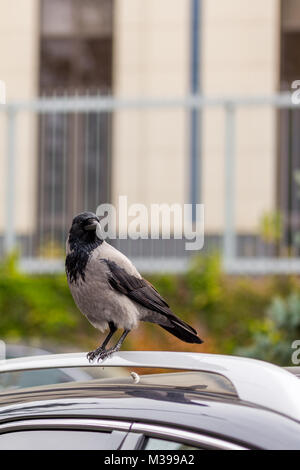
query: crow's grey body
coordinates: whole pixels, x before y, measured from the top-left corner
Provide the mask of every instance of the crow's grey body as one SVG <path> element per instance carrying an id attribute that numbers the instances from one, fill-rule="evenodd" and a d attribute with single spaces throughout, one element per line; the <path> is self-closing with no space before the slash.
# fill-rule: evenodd
<path id="1" fill-rule="evenodd" d="M 139 321 L 147 321 L 158 324 L 178 338 L 190 343 L 203 343 L 197 335 L 196 330 L 176 316 L 170 309 L 168 305 L 151 284 L 146 281 L 127 257 L 103 240 L 98 233 L 100 226 L 98 218 L 92 213 L 83 213 L 74 218 L 67 242 L 66 272 L 69 286 L 73 297 L 79 309 L 87 318 L 93 326 L 103 332 L 109 327 L 110 332 L 102 345 L 88 355 L 89 359 L 97 357 L 102 359 L 119 349 L 128 332 L 138 326 Z M 123 328 L 124 332 L 117 345 L 109 350 L 104 349 L 107 343 L 118 328 Z"/>
<path id="2" fill-rule="evenodd" d="M 91 253 L 85 272 L 85 279 L 80 278 L 75 282 L 69 282 L 69 286 L 74 299 L 77 305 L 80 310 L 96 328 L 103 332 L 108 328 L 108 323 L 112 321 L 117 327 L 130 330 L 134 328 L 138 325 L 139 320 L 142 320 L 146 313 L 144 308 L 135 303 L 122 293 L 113 290 L 108 283 L 109 273 L 109 268 L 105 260 L 112 261 L 116 263 L 130 274 L 140 278 L 142 278 L 132 263 L 121 253 L 106 242 L 104 242 Z M 66 248 L 68 253 L 69 247 Z"/>
<path id="3" fill-rule="evenodd" d="M 103 332 L 108 328 L 108 323 L 113 322 L 119 328 L 130 330 L 137 327 L 139 321 L 149 321 L 163 325 L 168 325 L 169 323 L 165 317 L 159 313 L 144 307 L 120 292 L 111 289 L 108 283 L 110 272 L 106 260 L 111 261 L 117 264 L 132 276 L 142 279 L 142 277 L 130 260 L 114 247 L 103 241 L 91 254 L 85 270 L 85 281 L 81 278 L 75 283 L 68 280 L 71 292 L 76 304 L 80 311 L 84 314 L 94 327 Z M 70 248 L 67 247 L 67 254 Z"/>

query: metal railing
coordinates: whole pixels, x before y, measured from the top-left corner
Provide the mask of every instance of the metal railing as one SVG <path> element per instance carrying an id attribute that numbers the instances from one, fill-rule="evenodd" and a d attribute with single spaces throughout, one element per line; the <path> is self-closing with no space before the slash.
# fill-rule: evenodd
<path id="1" fill-rule="evenodd" d="M 277 273 L 300 272 L 300 263 L 297 258 L 299 248 L 286 241 L 283 251 L 277 248 L 281 242 L 276 238 L 266 241 L 255 227 L 245 232 L 238 227 L 236 212 L 240 194 L 237 189 L 237 168 L 240 158 L 237 154 L 238 127 L 241 119 L 239 115 L 240 110 L 257 110 L 257 115 L 266 108 L 277 114 L 281 109 L 298 113 L 299 106 L 292 103 L 290 94 L 281 94 L 273 96 L 247 97 L 213 97 L 191 96 L 180 99 L 123 99 L 99 96 L 42 98 L 29 102 L 19 102 L 9 103 L 0 107 L 7 123 L 4 156 L 5 164 L 3 178 L 6 183 L 6 192 L 3 201 L 3 254 L 8 253 L 18 245 L 21 254 L 20 264 L 23 269 L 33 272 L 60 271 L 63 267 L 63 247 L 70 219 L 76 210 L 93 209 L 98 197 L 105 203 L 111 198 L 111 185 L 115 184 L 111 168 L 114 157 L 113 134 L 113 118 L 116 113 L 125 111 L 147 113 L 155 110 L 187 113 L 186 124 L 190 110 L 224 110 L 224 129 L 216 129 L 216 140 L 222 141 L 223 189 L 219 195 L 222 221 L 221 228 L 209 230 L 205 239 L 205 248 L 222 252 L 225 270 L 230 273 Z M 186 253 L 180 240 L 125 240 L 113 242 L 135 261 L 143 271 L 180 271 L 185 270 L 191 253 Z M 20 186 L 20 175 L 22 164 L 23 139 L 27 142 L 27 152 L 33 151 L 36 168 L 32 167 L 32 182 L 35 186 L 34 207 L 30 213 L 31 224 L 23 224 L 25 228 L 17 229 L 18 205 L 17 191 Z M 27 129 L 36 131 L 28 137 L 24 132 L 20 135 L 19 116 L 28 113 Z M 98 184 L 91 182 L 97 171 L 103 172 Z M 277 161 L 278 147 L 274 143 L 273 160 Z M 187 150 L 185 157 L 187 168 L 189 155 Z M 23 191 L 31 191 L 30 182 Z M 206 132 L 203 128 L 201 134 L 206 140 Z M 200 203 L 204 195 L 199 195 Z M 187 187 L 187 203 L 189 192 Z M 287 229 L 283 225 L 282 232 Z"/>

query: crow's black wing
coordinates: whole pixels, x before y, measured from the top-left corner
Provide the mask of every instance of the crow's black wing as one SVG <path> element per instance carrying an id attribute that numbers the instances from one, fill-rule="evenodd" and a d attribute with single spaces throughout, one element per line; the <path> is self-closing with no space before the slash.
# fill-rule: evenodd
<path id="1" fill-rule="evenodd" d="M 115 262 L 106 259 L 104 260 L 109 268 L 108 281 L 111 287 L 127 296 L 131 299 L 150 310 L 157 312 L 166 317 L 167 317 L 170 322 L 170 327 L 161 326 L 182 339 L 189 342 L 196 342 L 201 343 L 202 341 L 198 338 L 196 330 L 179 318 L 172 312 L 167 303 L 150 283 L 143 278 L 139 278 L 130 274 L 124 269 L 118 266 Z"/>

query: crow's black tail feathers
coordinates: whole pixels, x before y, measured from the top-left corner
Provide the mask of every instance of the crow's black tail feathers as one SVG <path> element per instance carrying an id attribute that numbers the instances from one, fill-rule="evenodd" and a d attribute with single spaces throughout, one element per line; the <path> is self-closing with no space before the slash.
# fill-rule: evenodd
<path id="1" fill-rule="evenodd" d="M 171 321 L 172 326 L 159 325 L 163 328 L 178 338 L 188 343 L 196 343 L 201 344 L 204 342 L 197 336 L 197 332 L 193 328 L 188 325 L 185 327 L 186 324 L 182 322 L 183 324 Z"/>

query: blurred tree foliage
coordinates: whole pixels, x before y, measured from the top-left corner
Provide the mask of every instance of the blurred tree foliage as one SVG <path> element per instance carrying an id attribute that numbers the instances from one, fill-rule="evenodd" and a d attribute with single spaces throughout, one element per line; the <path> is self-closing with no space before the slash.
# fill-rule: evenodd
<path id="1" fill-rule="evenodd" d="M 34 337 L 64 339 L 68 338 L 72 341 L 72 338 L 82 326 L 81 320 L 76 311 L 76 308 L 69 294 L 65 276 L 31 276 L 20 273 L 16 268 L 17 265 L 15 256 L 11 256 L 0 265 L 0 337 L 12 340 L 21 340 Z"/>
<path id="2" fill-rule="evenodd" d="M 283 276 L 255 278 L 225 276 L 222 270 L 219 256 L 215 254 L 208 256 L 200 256 L 193 259 L 189 269 L 186 273 L 178 275 L 166 274 L 147 276 L 147 278 L 166 299 L 175 313 L 195 327 L 204 341 L 203 345 L 190 345 L 182 342 L 157 326 L 146 323 L 140 325 L 136 334 L 130 334 L 126 340 L 125 349 L 178 350 L 248 355 L 288 365 L 292 353 L 291 342 L 296 339 L 300 339 L 300 281 L 295 277 Z M 0 338 L 12 341 L 28 342 L 28 340 L 38 338 L 40 343 L 52 341 L 59 345 L 84 350 L 92 349 L 99 344 L 101 336 L 78 311 L 70 294 L 65 275 L 26 275 L 17 270 L 16 256 L 11 256 L 0 265 Z M 101 292 L 99 292 L 99 302 L 101 302 Z"/>
<path id="3" fill-rule="evenodd" d="M 259 231 L 261 238 L 267 243 L 276 243 L 281 239 L 283 231 L 283 219 L 282 214 L 278 211 L 274 211 L 270 212 L 265 212 L 260 220 Z"/>
<path id="4" fill-rule="evenodd" d="M 275 297 L 272 301 L 270 306 L 267 310 L 266 316 L 261 321 L 252 323 L 252 346 L 237 348 L 237 353 L 246 356 L 262 359 L 282 365 L 286 366 L 291 365 L 291 357 L 293 350 L 291 347 L 293 341 L 300 338 L 300 293 L 293 292 L 287 298 Z"/>

